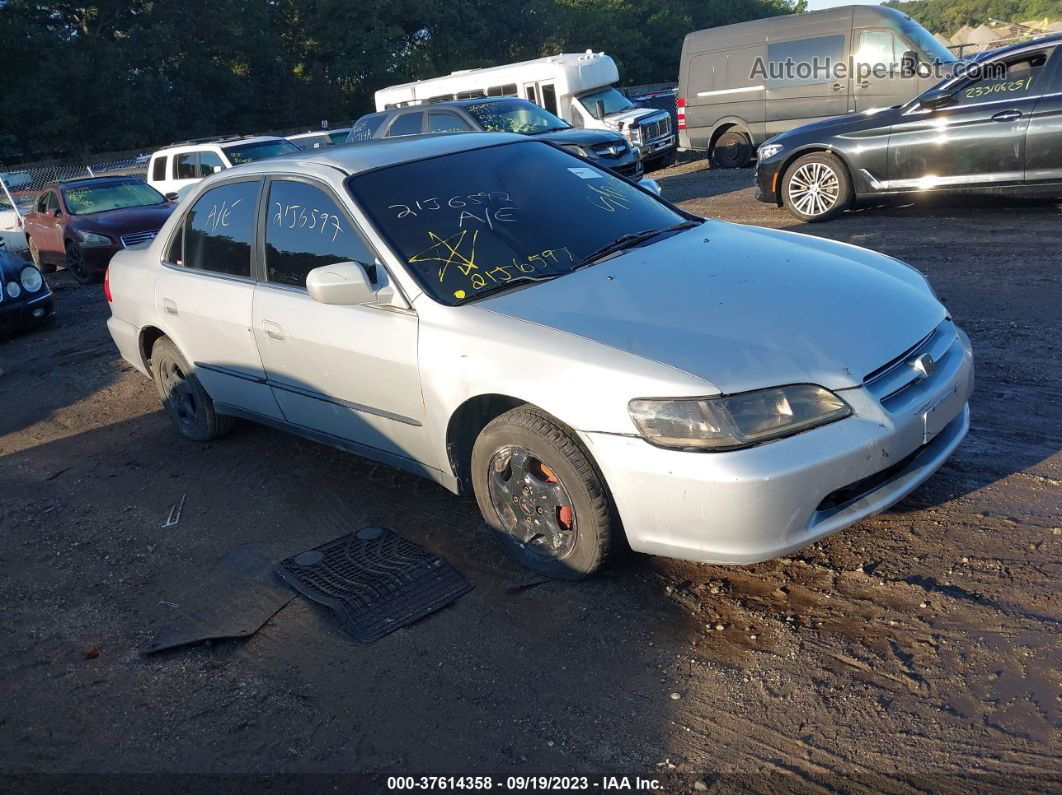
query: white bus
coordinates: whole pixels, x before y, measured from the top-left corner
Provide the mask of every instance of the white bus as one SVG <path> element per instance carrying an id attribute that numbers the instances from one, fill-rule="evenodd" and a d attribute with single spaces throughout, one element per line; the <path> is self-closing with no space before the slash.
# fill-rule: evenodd
<path id="1" fill-rule="evenodd" d="M 445 76 L 388 87 L 375 92 L 376 111 L 423 103 L 497 96 L 517 96 L 533 102 L 577 127 L 619 131 L 640 151 L 645 162 L 673 158 L 677 140 L 667 111 L 637 107 L 613 86 L 618 80 L 618 69 L 610 56 L 588 50 L 582 54 L 563 54 L 501 66 L 457 71 Z"/>

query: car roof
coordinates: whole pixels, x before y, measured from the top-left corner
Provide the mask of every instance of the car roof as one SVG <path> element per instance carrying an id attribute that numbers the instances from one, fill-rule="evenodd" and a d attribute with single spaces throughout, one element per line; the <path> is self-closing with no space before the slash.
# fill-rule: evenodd
<path id="1" fill-rule="evenodd" d="M 385 167 L 444 155 L 513 143 L 532 144 L 534 140 L 522 135 L 507 133 L 444 133 L 406 136 L 387 139 L 375 139 L 286 155 L 243 165 L 227 171 L 231 174 L 236 170 L 264 173 L 289 171 L 293 165 L 304 163 L 328 167 L 350 175 Z"/>
<path id="2" fill-rule="evenodd" d="M 281 136 L 248 136 L 242 137 L 208 139 L 180 142 L 159 148 L 154 154 L 179 149 L 198 149 L 213 146 L 224 147 L 232 145 L 284 140 Z"/>

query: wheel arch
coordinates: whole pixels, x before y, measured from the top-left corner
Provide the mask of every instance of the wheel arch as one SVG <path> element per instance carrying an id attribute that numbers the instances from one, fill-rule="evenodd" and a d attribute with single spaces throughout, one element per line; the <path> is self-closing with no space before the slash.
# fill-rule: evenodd
<path id="1" fill-rule="evenodd" d="M 748 137 L 751 144 L 755 146 L 749 124 L 743 119 L 739 117 L 728 117 L 716 123 L 712 130 L 710 137 L 707 151 L 710 158 L 718 139 L 725 133 L 736 128 L 738 132 L 743 132 Z"/>
<path id="2" fill-rule="evenodd" d="M 138 350 L 144 367 L 147 372 L 151 372 L 151 351 L 156 341 L 161 337 L 166 336 L 173 340 L 163 329 L 153 325 L 148 325 L 140 329 L 138 341 Z"/>
<path id="3" fill-rule="evenodd" d="M 785 175 L 794 162 L 805 155 L 818 153 L 831 154 L 839 160 L 844 168 L 854 192 L 856 185 L 852 168 L 842 153 L 836 149 L 825 144 L 809 144 L 790 153 L 780 165 L 777 172 L 778 177 L 774 190 L 774 196 L 777 206 L 782 206 L 782 192 Z"/>

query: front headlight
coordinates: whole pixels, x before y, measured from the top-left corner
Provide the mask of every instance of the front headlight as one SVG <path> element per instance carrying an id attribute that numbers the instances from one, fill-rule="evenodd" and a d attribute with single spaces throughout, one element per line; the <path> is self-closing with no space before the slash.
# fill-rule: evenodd
<path id="1" fill-rule="evenodd" d="M 640 128 L 634 128 L 630 130 L 630 142 L 634 145 L 640 145 L 642 142 L 642 134 Z"/>
<path id="2" fill-rule="evenodd" d="M 588 155 L 585 149 L 580 146 L 572 144 L 565 145 L 561 145 L 561 148 L 577 156 L 586 158 Z"/>
<path id="3" fill-rule="evenodd" d="M 22 288 L 31 293 L 37 292 L 43 286 L 43 279 L 41 274 L 34 266 L 27 266 L 21 271 L 20 278 Z"/>
<path id="4" fill-rule="evenodd" d="M 781 144 L 768 144 L 758 148 L 758 159 L 767 159 L 779 153 L 785 147 Z"/>
<path id="5" fill-rule="evenodd" d="M 666 447 L 721 451 L 744 447 L 778 437 L 790 435 L 849 416 L 852 412 L 848 404 L 831 391 L 812 384 L 798 384 L 712 398 L 664 400 L 634 399 L 629 404 L 630 416 L 643 437 L 651 443 Z"/>
<path id="6" fill-rule="evenodd" d="M 84 245 L 89 247 L 98 246 L 111 246 L 115 245 L 113 240 L 104 235 L 81 230 L 77 230 L 76 234 Z"/>
<path id="7" fill-rule="evenodd" d="M 21 293 L 21 288 L 17 281 L 9 281 L 6 286 L 6 291 L 9 296 L 13 299 L 17 298 Z"/>

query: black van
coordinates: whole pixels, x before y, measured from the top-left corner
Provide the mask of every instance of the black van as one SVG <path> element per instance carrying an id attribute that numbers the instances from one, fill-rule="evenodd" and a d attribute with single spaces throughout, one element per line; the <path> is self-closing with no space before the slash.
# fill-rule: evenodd
<path id="1" fill-rule="evenodd" d="M 958 59 L 912 18 L 890 7 L 853 5 L 810 13 L 773 17 L 689 33 L 684 40 L 679 72 L 678 117 L 679 149 L 708 151 L 716 167 L 735 168 L 748 164 L 758 144 L 787 129 L 831 117 L 905 103 L 951 74 Z"/>

